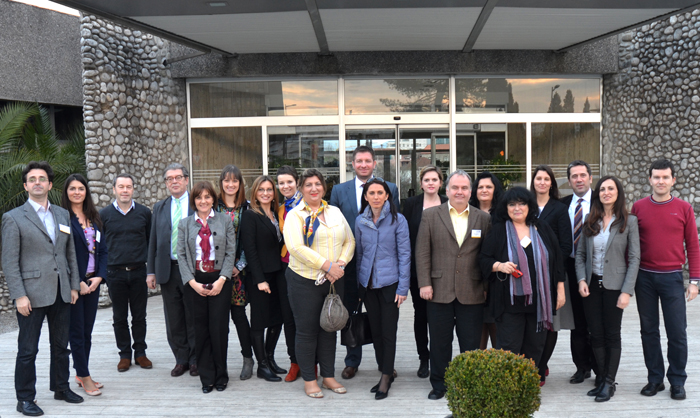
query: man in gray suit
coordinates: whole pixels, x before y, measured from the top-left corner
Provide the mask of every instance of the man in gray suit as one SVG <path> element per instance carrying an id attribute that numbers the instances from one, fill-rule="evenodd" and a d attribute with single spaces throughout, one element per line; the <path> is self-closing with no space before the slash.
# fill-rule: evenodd
<path id="1" fill-rule="evenodd" d="M 372 178 L 377 164 L 375 152 L 370 146 L 359 146 L 353 151 L 352 164 L 356 177 L 343 183 L 333 187 L 329 204 L 340 208 L 352 231 L 354 231 L 355 221 L 359 213 L 363 185 Z M 356 264 L 354 257 L 345 268 L 345 286 L 344 303 L 347 309 L 351 312 L 357 308 L 359 294 L 356 273 Z M 345 360 L 346 366 L 341 375 L 345 379 L 349 379 L 355 376 L 362 359 L 362 346 L 348 348 Z M 387 182 L 397 209 L 400 205 L 398 191 L 395 184 Z"/>
<path id="2" fill-rule="evenodd" d="M 184 295 L 184 287 L 180 274 L 177 256 L 178 226 L 180 221 L 194 212 L 189 205 L 188 180 L 188 171 L 182 164 L 172 163 L 164 171 L 164 178 L 167 189 L 171 196 L 156 203 L 153 209 L 147 266 L 147 283 L 150 289 L 156 289 L 156 284 L 160 284 L 162 293 L 167 339 L 176 361 L 176 365 L 171 371 L 171 376 L 176 377 L 181 376 L 189 368 L 190 375 L 198 376 L 195 353 L 195 330 L 191 309 Z"/>
<path id="3" fill-rule="evenodd" d="M 36 374 L 35 363 L 43 320 L 48 319 L 51 347 L 50 376 L 50 390 L 54 392 L 54 399 L 74 403 L 81 403 L 84 399 L 69 389 L 69 349 L 70 304 L 75 304 L 79 296 L 80 282 L 74 244 L 71 234 L 69 213 L 61 207 L 52 205 L 48 202 L 48 194 L 52 187 L 54 175 L 49 163 L 31 161 L 22 172 L 22 180 L 29 197 L 27 203 L 4 214 L 2 220 L 2 235 L 3 239 L 2 262 L 11 297 L 15 302 L 19 327 L 18 348 L 15 370 L 15 388 L 18 401 L 17 411 L 29 416 L 43 415 L 43 411 L 34 403 L 36 392 Z"/>

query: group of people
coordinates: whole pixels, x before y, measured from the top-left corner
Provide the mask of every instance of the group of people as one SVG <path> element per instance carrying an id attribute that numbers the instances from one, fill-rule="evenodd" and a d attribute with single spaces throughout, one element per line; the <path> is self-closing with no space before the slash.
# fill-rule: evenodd
<path id="1" fill-rule="evenodd" d="M 18 411 L 33 417 L 44 413 L 35 403 L 35 363 L 42 321 L 48 319 L 51 347 L 51 387 L 55 399 L 78 404 L 84 399 L 69 388 L 69 355 L 73 357 L 76 383 L 91 397 L 105 389 L 89 372 L 89 354 L 101 283 L 106 282 L 112 302 L 114 334 L 119 353 L 118 372 L 126 372 L 134 364 L 146 369 L 153 367 L 145 352 L 147 290 L 160 284 L 168 342 L 176 362 L 170 376 L 199 375 L 203 394 L 228 388 L 229 314 L 235 326 L 243 358 L 240 380 L 250 379 L 257 359 L 256 376 L 271 382 L 303 379 L 306 396 L 322 399 L 324 389 L 343 395 L 347 389 L 335 379 L 337 333 L 324 331 L 318 317 L 332 286 L 351 313 L 366 308 L 380 379 L 370 390 L 378 400 L 386 398 L 397 373 L 394 366 L 400 306 L 412 295 L 415 341 L 419 359 L 418 377 L 431 379 L 430 399 L 442 399 L 446 390 L 444 375 L 451 357 L 455 329 L 461 352 L 494 346 L 534 360 L 544 385 L 559 329 L 571 329 L 571 357 L 577 369 L 569 382 L 580 383 L 595 373 L 595 388 L 587 393 L 600 403 L 614 396 L 621 353 L 620 331 L 623 312 L 636 290 L 648 384 L 640 392 L 649 397 L 664 389 L 664 363 L 660 342 L 658 305 L 661 301 L 669 344 L 667 374 L 673 399 L 685 399 L 687 348 L 685 302 L 697 296 L 700 273 L 700 249 L 692 206 L 671 194 L 676 172 L 670 160 L 655 161 L 648 172 L 653 194 L 634 203 L 629 213 L 622 183 L 613 176 L 603 176 L 593 189 L 591 167 L 580 159 L 569 164 L 566 175 L 575 194 L 561 199 L 553 170 L 545 164 L 534 168 L 530 190 L 517 186 L 505 191 L 496 176 L 484 171 L 473 181 L 467 172 L 456 169 L 444 182 L 446 196 L 440 195 L 444 173 L 436 166 L 425 166 L 420 172 L 421 194 L 405 201 L 401 212 L 396 185 L 373 175 L 377 162 L 373 148 L 360 145 L 351 156 L 355 178 L 334 187 L 326 203 L 327 186 L 322 172 L 310 168 L 299 174 L 293 167 L 281 166 L 274 177 L 262 175 L 250 185 L 249 201 L 241 170 L 231 164 L 222 170 L 217 190 L 208 180 L 190 186 L 188 169 L 177 162 L 165 168 L 163 177 L 169 196 L 150 209 L 133 201 L 135 178 L 124 172 L 113 180 L 114 201 L 98 212 L 85 177 L 75 173 L 66 180 L 60 208 L 47 201 L 55 177 L 47 162 L 30 162 L 22 172 L 28 203 L 4 214 L 2 263 L 20 327 L 15 375 Z M 358 371 L 362 360 L 362 345 L 347 348 L 342 378 L 351 380 Z M 288 371 L 276 364 L 275 349 L 283 329 L 290 363 Z M 685 289 L 682 270 L 688 256 L 691 283 Z"/>

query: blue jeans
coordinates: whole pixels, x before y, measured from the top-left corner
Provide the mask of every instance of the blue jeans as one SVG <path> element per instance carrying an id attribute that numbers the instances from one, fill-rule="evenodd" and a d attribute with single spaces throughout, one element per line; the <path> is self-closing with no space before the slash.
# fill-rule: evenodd
<path id="1" fill-rule="evenodd" d="M 80 295 L 75 305 L 70 305 L 70 347 L 73 360 L 73 365 L 77 376 L 82 377 L 90 376 L 89 367 L 89 359 L 91 348 L 91 337 L 96 317 L 98 306 L 101 285 L 99 285 L 95 291 L 86 295 Z"/>
<path id="2" fill-rule="evenodd" d="M 683 277 L 681 272 L 667 273 L 655 273 L 639 270 L 635 288 L 637 296 L 637 306 L 640 318 L 642 346 L 646 365 L 648 372 L 648 382 L 658 384 L 663 382 L 664 372 L 664 362 L 660 340 L 658 304 L 660 299 L 668 342 L 667 352 L 669 365 L 666 375 L 671 385 L 684 385 L 687 375 L 685 370 L 688 356 L 686 307 Z"/>
<path id="3" fill-rule="evenodd" d="M 145 263 L 142 267 L 129 271 L 122 269 L 108 268 L 107 280 L 109 295 L 112 301 L 114 334 L 121 359 L 132 359 L 132 349 L 135 358 L 144 356 L 147 346 L 145 341 L 146 331 L 146 314 L 148 291 L 146 280 L 146 268 Z M 129 310 L 132 318 L 130 333 L 128 322 Z M 133 346 L 130 344 L 133 336 Z"/>

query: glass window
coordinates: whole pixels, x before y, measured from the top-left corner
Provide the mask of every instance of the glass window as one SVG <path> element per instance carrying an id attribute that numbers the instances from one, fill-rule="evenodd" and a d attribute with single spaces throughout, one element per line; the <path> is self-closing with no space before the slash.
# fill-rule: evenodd
<path id="1" fill-rule="evenodd" d="M 236 165 L 243 173 L 247 193 L 256 177 L 262 175 L 262 131 L 260 127 L 227 127 L 225 128 L 202 128 L 192 129 L 192 180 L 193 184 L 198 181 L 205 180 L 211 181 L 218 191 L 219 176 L 223 167 L 229 164 Z"/>
<path id="2" fill-rule="evenodd" d="M 383 178 L 384 180 L 396 183 L 396 166 L 395 162 L 396 140 L 396 131 L 395 127 L 380 128 L 346 129 L 346 179 L 353 179 L 355 175 L 352 165 L 353 158 L 352 155 L 354 150 L 359 146 L 364 145 L 373 148 L 377 162 L 377 165 L 374 171 L 374 175 Z"/>
<path id="3" fill-rule="evenodd" d="M 337 80 L 292 80 L 286 81 L 238 82 L 206 83 L 190 83 L 190 93 L 192 118 L 227 117 L 277 116 L 320 115 L 338 115 L 337 86 Z"/>
<path id="4" fill-rule="evenodd" d="M 448 113 L 449 109 L 449 79 L 375 79 L 371 80 L 345 80 L 345 114 L 351 114 L 421 113 L 432 112 Z"/>
<path id="5" fill-rule="evenodd" d="M 533 79 L 511 78 L 468 78 L 455 80 L 456 96 L 456 111 L 467 113 L 492 112 L 515 113 L 600 113 L 600 79 L 555 79 L 543 78 Z"/>
<path id="6" fill-rule="evenodd" d="M 275 175 L 278 168 L 284 165 L 289 165 L 297 169 L 299 175 L 306 168 L 317 168 L 324 176 L 327 184 L 326 199 L 329 199 L 332 187 L 339 182 L 339 143 L 337 126 L 277 126 L 268 128 L 269 153 L 268 158 L 268 172 L 271 176 Z"/>
<path id="7" fill-rule="evenodd" d="M 433 129 L 421 129 L 400 127 L 400 197 L 402 202 L 407 198 L 422 193 L 420 182 L 420 170 L 427 165 L 434 165 L 441 169 L 445 178 L 449 171 L 449 160 L 450 148 L 448 127 Z M 444 194 L 444 186 L 439 193 Z"/>

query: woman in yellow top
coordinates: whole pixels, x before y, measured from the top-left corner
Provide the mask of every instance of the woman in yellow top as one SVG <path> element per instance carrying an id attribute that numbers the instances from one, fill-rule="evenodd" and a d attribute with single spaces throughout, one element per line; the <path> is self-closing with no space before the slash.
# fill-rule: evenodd
<path id="1" fill-rule="evenodd" d="M 302 173 L 298 184 L 303 197 L 302 202 L 288 213 L 284 228 L 284 239 L 290 255 L 286 276 L 289 290 L 289 298 L 296 326 L 296 356 L 305 384 L 305 391 L 308 396 L 315 398 L 322 398 L 323 394 L 315 378 L 314 367 L 316 360 L 320 366 L 320 373 L 323 379 L 323 387 L 339 394 L 345 393 L 346 389 L 334 378 L 335 369 L 336 333 L 324 331 L 320 326 L 320 315 L 324 301 L 330 290 L 330 283 L 334 283 L 336 291 L 342 297 L 344 291 L 343 268 L 353 257 L 355 246 L 355 241 L 351 230 L 341 211 L 336 207 L 328 205 L 322 198 L 326 191 L 326 184 L 323 176 L 317 169 L 307 169 Z"/>

